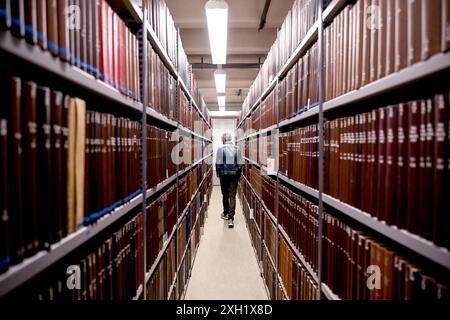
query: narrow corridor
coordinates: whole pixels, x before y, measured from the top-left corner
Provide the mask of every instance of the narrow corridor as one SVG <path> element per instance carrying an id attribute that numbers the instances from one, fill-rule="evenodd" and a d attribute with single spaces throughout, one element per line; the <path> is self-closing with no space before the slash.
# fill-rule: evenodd
<path id="1" fill-rule="evenodd" d="M 216 300 L 264 300 L 268 298 L 263 281 L 245 222 L 240 203 L 237 196 L 237 203 L 234 229 L 229 229 L 226 222 L 219 217 L 222 211 L 221 191 L 219 187 L 214 187 L 207 218 L 205 224 L 204 234 L 202 238 L 189 282 L 185 300 L 199 300 L 203 299 Z"/>

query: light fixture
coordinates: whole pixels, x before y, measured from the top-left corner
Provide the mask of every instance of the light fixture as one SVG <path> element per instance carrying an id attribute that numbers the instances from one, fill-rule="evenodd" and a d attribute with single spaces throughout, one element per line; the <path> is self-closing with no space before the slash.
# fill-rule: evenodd
<path id="1" fill-rule="evenodd" d="M 220 94 L 225 94 L 226 92 L 226 78 L 227 76 L 225 71 L 221 69 L 215 71 L 214 74 L 216 89 L 217 93 Z"/>
<path id="2" fill-rule="evenodd" d="M 225 109 L 226 102 L 226 98 L 224 94 L 223 96 L 218 96 L 218 101 L 219 109 L 220 111 L 224 111 Z"/>
<path id="3" fill-rule="evenodd" d="M 213 64 L 226 64 L 227 48 L 227 39 L 228 17 L 228 3 L 224 0 L 210 0 L 206 3 L 205 8 L 207 19 L 209 37 L 211 50 L 212 60 Z"/>

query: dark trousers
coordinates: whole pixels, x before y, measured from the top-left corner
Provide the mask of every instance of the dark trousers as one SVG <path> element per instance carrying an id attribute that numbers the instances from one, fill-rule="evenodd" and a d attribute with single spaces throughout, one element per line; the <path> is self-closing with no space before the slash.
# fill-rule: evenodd
<path id="1" fill-rule="evenodd" d="M 230 219 L 234 219 L 236 203 L 236 194 L 239 177 L 231 176 L 225 176 L 220 178 L 221 188 L 223 198 L 223 202 L 224 214 L 229 216 Z"/>

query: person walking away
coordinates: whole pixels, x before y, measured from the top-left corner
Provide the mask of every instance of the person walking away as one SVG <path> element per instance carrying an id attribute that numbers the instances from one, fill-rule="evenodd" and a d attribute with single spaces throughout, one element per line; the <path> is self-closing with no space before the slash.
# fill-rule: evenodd
<path id="1" fill-rule="evenodd" d="M 238 146 L 232 144 L 231 134 L 224 133 L 222 137 L 223 145 L 218 148 L 216 160 L 216 169 L 217 175 L 220 179 L 221 189 L 223 200 L 223 211 L 221 218 L 228 221 L 228 228 L 234 228 L 234 221 L 236 202 L 236 195 L 237 187 L 242 171 L 242 156 L 241 151 Z"/>

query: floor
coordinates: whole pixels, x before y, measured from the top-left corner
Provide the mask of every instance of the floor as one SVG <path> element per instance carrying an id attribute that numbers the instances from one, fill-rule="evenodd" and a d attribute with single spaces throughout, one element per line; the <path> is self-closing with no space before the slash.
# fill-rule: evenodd
<path id="1" fill-rule="evenodd" d="M 246 226 L 240 203 L 237 197 L 237 203 L 234 229 L 229 229 L 225 221 L 220 218 L 222 210 L 221 192 L 219 187 L 214 187 L 205 225 L 204 234 L 201 239 L 185 298 L 187 300 L 268 300 L 267 295 L 256 258 Z"/>

